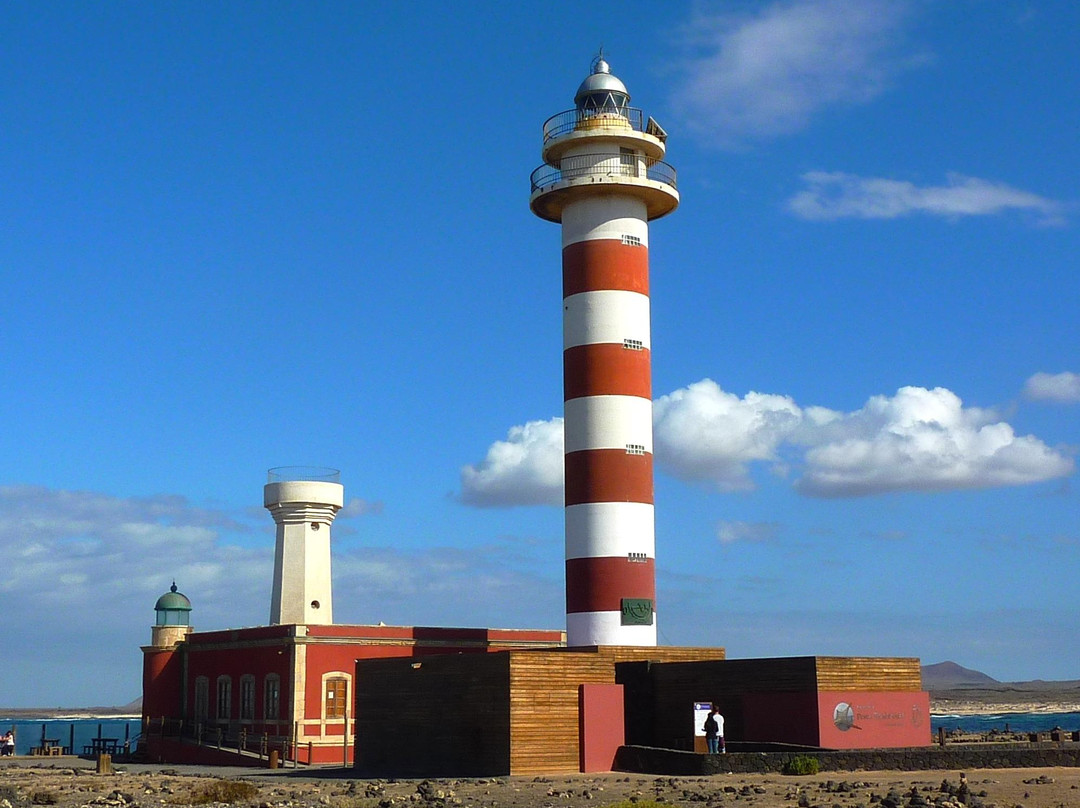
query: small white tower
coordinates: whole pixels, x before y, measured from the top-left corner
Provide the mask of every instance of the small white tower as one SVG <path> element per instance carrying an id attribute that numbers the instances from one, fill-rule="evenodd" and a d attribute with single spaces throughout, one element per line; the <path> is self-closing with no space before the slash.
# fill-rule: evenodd
<path id="1" fill-rule="evenodd" d="M 270 619 L 270 624 L 333 624 L 330 543 L 331 524 L 343 504 L 343 491 L 338 470 L 306 467 L 280 467 L 268 470 L 268 482 L 264 488 L 264 507 L 269 510 L 276 524 L 275 562 Z"/>

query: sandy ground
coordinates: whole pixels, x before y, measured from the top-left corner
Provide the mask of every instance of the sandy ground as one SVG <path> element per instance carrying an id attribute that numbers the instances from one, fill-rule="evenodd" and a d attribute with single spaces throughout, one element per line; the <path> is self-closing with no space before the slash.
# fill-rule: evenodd
<path id="1" fill-rule="evenodd" d="M 926 806 L 956 807 L 963 795 L 967 805 L 988 808 L 1056 808 L 1080 805 L 1080 768 L 969 770 L 966 775 L 967 792 L 958 794 L 962 773 L 953 771 L 829 773 L 815 776 L 745 775 L 741 774 L 675 778 L 620 774 L 456 780 L 352 780 L 344 769 L 259 770 L 219 769 L 192 766 L 118 765 L 114 775 L 98 775 L 87 761 L 75 760 L 44 764 L 23 758 L 0 763 L 0 808 L 42 805 L 123 808 L 190 805 L 197 790 L 220 779 L 243 780 L 252 783 L 256 791 L 235 805 L 268 808 L 514 808 L 604 808 L 626 800 L 640 804 L 653 801 L 672 806 L 711 808 L 856 808 L 892 808 Z"/>
<path id="2" fill-rule="evenodd" d="M 1052 699 L 1013 701 L 987 701 L 960 693 L 949 697 L 936 697 L 931 700 L 931 713 L 937 715 L 980 715 L 1010 713 L 1057 713 L 1080 712 L 1080 700 L 1066 700 Z"/>

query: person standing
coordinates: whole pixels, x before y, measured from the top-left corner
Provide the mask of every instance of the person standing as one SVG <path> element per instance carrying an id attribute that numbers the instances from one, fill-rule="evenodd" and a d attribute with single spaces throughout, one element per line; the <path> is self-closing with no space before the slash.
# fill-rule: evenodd
<path id="1" fill-rule="evenodd" d="M 15 749 L 15 743 L 13 731 L 10 730 L 2 736 L 0 736 L 0 756 L 13 756 Z"/>
<path id="2" fill-rule="evenodd" d="M 710 712 L 705 721 L 703 728 L 705 733 L 707 746 L 709 754 L 726 753 L 724 741 L 724 719 L 719 710 L 718 705 L 712 703 Z"/>

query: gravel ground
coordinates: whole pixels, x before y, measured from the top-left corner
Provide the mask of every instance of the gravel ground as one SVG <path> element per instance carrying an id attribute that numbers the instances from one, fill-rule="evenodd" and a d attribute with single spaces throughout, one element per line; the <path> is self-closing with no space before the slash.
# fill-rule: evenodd
<path id="1" fill-rule="evenodd" d="M 1080 769 L 1002 769 L 961 772 L 879 772 L 831 773 L 814 776 L 732 775 L 675 778 L 620 774 L 439 780 L 353 780 L 346 769 L 270 770 L 123 764 L 111 775 L 98 775 L 86 760 L 47 764 L 18 759 L 0 764 L 0 808 L 31 808 L 35 806 L 118 808 L 231 804 L 248 808 L 551 808 L 604 808 L 626 801 L 650 808 L 649 803 L 687 808 L 902 808 L 980 806 L 987 808 L 1060 808 L 1080 805 Z M 230 795 L 217 789 L 246 789 L 250 793 Z"/>

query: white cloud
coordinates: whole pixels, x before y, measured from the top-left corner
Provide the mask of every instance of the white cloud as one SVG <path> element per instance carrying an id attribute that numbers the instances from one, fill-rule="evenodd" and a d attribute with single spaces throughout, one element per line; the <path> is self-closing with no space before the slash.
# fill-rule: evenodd
<path id="1" fill-rule="evenodd" d="M 1010 425 L 998 419 L 994 411 L 963 407 L 960 398 L 945 388 L 904 387 L 894 397 L 873 396 L 862 409 L 807 431 L 805 438 L 813 444 L 805 454 L 805 470 L 795 487 L 810 496 L 833 497 L 857 496 L 895 491 L 937 491 L 1028 484 L 1067 475 L 1073 471 L 1073 461 L 1052 449 L 1033 436 L 1017 436 Z"/>
<path id="2" fill-rule="evenodd" d="M 799 0 L 771 3 L 752 15 L 723 14 L 697 17 L 688 28 L 688 44 L 699 54 L 684 64 L 685 75 L 672 102 L 685 127 L 706 143 L 730 148 L 751 139 L 782 135 L 803 129 L 814 115 L 830 105 L 864 103 L 884 92 L 893 77 L 919 60 L 900 53 L 908 3 L 885 0 Z"/>
<path id="3" fill-rule="evenodd" d="M 654 449 L 657 462 L 670 474 L 687 481 L 705 483 L 726 492 L 753 489 L 752 464 L 765 463 L 781 476 L 793 474 L 797 491 L 814 497 L 851 497 L 900 491 L 939 491 L 1021 485 L 1067 476 L 1074 470 L 1074 460 L 1031 435 L 1021 436 L 993 410 L 965 406 L 956 394 L 944 388 L 903 387 L 893 396 L 874 396 L 860 409 L 847 414 L 818 406 L 799 407 L 789 396 L 751 392 L 741 398 L 706 379 L 659 398 L 654 405 Z M 481 506 L 562 504 L 561 422 L 558 418 L 511 429 L 509 440 L 493 443 L 483 464 L 463 468 L 463 502 Z"/>
<path id="4" fill-rule="evenodd" d="M 719 540 L 723 545 L 737 542 L 764 542 L 774 539 L 779 531 L 779 524 L 771 522 L 721 521 L 717 526 L 717 535 Z"/>
<path id="5" fill-rule="evenodd" d="M 461 473 L 462 491 L 461 500 L 467 504 L 483 507 L 518 505 L 561 505 L 563 501 L 563 421 L 559 417 L 546 421 L 531 421 L 522 426 L 511 427 L 506 441 L 497 441 L 490 447 L 484 460 L 480 464 L 463 466 Z"/>
<path id="6" fill-rule="evenodd" d="M 366 515 L 379 515 L 383 513 L 384 509 L 384 503 L 380 501 L 369 501 L 361 498 L 353 497 L 341 508 L 336 517 L 338 519 L 345 519 L 354 518 Z"/>
<path id="7" fill-rule="evenodd" d="M 1080 374 L 1071 372 L 1065 372 L 1054 374 L 1039 372 L 1031 376 L 1025 384 L 1024 395 L 1031 400 L 1038 400 L 1062 403 L 1073 403 L 1080 402 Z"/>
<path id="8" fill-rule="evenodd" d="M 789 397 L 751 392 L 742 398 L 724 391 L 713 380 L 705 379 L 656 400 L 654 407 L 654 444 L 657 460 L 676 477 L 689 480 L 707 480 L 722 490 L 745 490 L 753 487 L 747 465 L 753 461 L 779 461 L 776 448 L 803 420 L 803 412 Z"/>
<path id="9" fill-rule="evenodd" d="M 997 215 L 1008 210 L 1022 210 L 1039 214 L 1041 224 L 1060 224 L 1063 220 L 1063 206 L 1055 201 L 999 183 L 953 173 L 949 174 L 945 185 L 919 187 L 910 182 L 871 177 L 860 177 L 840 172 L 812 171 L 801 176 L 808 187 L 794 195 L 788 202 L 788 208 L 799 217 L 810 220 L 833 220 L 842 218 L 891 219 L 918 213 L 946 217 Z"/>

